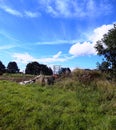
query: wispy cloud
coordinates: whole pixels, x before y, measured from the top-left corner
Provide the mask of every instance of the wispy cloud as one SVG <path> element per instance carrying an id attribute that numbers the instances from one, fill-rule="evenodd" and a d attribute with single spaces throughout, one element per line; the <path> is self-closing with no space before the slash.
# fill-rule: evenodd
<path id="1" fill-rule="evenodd" d="M 14 60 L 18 63 L 21 63 L 26 64 L 33 61 L 37 61 L 37 62 L 45 64 L 59 62 L 63 62 L 69 60 L 73 58 L 73 56 L 68 57 L 70 56 L 64 56 L 60 55 L 63 53 L 60 51 L 58 53 L 50 57 L 36 58 L 35 58 L 29 54 L 27 53 L 22 53 L 24 54 L 20 53 L 14 53 L 13 56 Z"/>
<path id="2" fill-rule="evenodd" d="M 16 10 L 18 9 L 14 9 L 10 7 L 4 2 L 0 1 L 0 9 L 1 9 L 9 14 L 19 17 L 23 17 L 27 16 L 25 17 L 35 18 L 41 15 L 40 14 L 40 13 L 36 11 L 37 12 L 33 12 L 29 10 L 22 11 L 24 10 L 20 11 Z"/>
<path id="3" fill-rule="evenodd" d="M 33 18 L 35 18 L 41 15 L 39 14 L 41 13 L 36 12 L 26 11 L 24 12 L 26 16 Z"/>
<path id="4" fill-rule="evenodd" d="M 73 44 L 77 42 L 79 40 L 57 40 L 55 41 L 44 41 L 35 43 L 35 44 L 40 45 L 46 44 L 50 45 L 55 44 Z"/>
<path id="5" fill-rule="evenodd" d="M 7 2 L 3 2 L 3 0 L 1 0 L 0 3 L 0 8 L 6 12 L 12 15 L 20 17 L 24 17 L 27 16 L 31 18 L 35 18 L 39 16 L 40 16 L 41 12 L 47 12 L 45 13 L 49 14 L 54 17 L 67 17 L 65 18 L 74 17 L 96 17 L 100 15 L 106 15 L 110 13 L 111 13 L 112 7 L 112 5 L 107 0 L 103 0 L 98 2 L 94 0 L 40 0 L 38 1 L 38 5 L 35 6 L 38 7 L 36 11 L 27 10 L 26 8 L 22 8 L 24 9 L 20 11 L 16 9 L 12 8 L 7 5 Z M 27 11 L 24 11 L 25 10 Z"/>
<path id="6" fill-rule="evenodd" d="M 94 17 L 100 15 L 109 14 L 111 10 L 112 6 L 106 0 L 98 2 L 93 0 L 74 0 L 76 1 L 66 0 L 40 0 L 39 3 L 40 4 L 44 7 L 43 8 L 45 11 L 53 16 L 58 17 L 62 16 L 67 17 L 84 17 L 89 16 L 87 17 L 94 16 Z"/>
<path id="7" fill-rule="evenodd" d="M 0 48 L 1 51 L 4 50 L 2 51 L 15 48 L 20 47 L 20 41 L 18 40 L 10 34 L 4 30 L 0 30 L 0 45 L 1 43 Z"/>
<path id="8" fill-rule="evenodd" d="M 60 50 L 58 53 L 53 56 L 53 58 L 58 58 L 62 53 Z"/>
<path id="9" fill-rule="evenodd" d="M 88 36 L 88 41 L 89 41 L 91 42 L 84 41 L 86 42 L 80 43 L 80 42 L 73 44 L 69 50 L 69 53 L 77 57 L 79 56 L 90 55 L 96 55 L 97 53 L 95 49 L 95 45 L 98 40 L 102 40 L 100 39 L 102 38 L 104 34 L 108 33 L 108 29 L 109 31 L 112 27 L 113 29 L 113 24 L 108 24 L 110 25 L 103 25 L 93 30 L 92 35 Z"/>
<path id="10" fill-rule="evenodd" d="M 19 63 L 27 64 L 28 62 L 37 61 L 39 60 L 33 57 L 27 53 L 21 54 L 23 53 L 14 53 L 13 56 L 14 60 Z"/>
<path id="11" fill-rule="evenodd" d="M 12 36 L 10 36 L 12 35 L 3 30 L 0 30 L 0 35 L 1 35 L 10 40 L 15 41 L 19 41 L 17 39 Z"/>
<path id="12" fill-rule="evenodd" d="M 12 15 L 18 16 L 21 17 L 23 16 L 22 13 L 16 10 L 9 7 L 5 5 L 0 5 L 0 8 L 4 10 L 6 12 Z"/>
<path id="13" fill-rule="evenodd" d="M 17 47 L 14 45 L 2 45 L 1 47 L 0 45 L 0 50 L 6 50 L 11 49 Z"/>

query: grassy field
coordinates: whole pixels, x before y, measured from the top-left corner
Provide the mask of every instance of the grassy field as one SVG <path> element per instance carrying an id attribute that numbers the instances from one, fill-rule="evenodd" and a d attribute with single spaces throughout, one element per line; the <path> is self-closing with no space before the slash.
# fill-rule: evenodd
<path id="1" fill-rule="evenodd" d="M 45 86 L 43 87 L 36 84 L 27 85 L 25 86 L 17 84 L 18 83 L 2 80 L 4 81 L 0 81 L 0 130 L 115 130 L 116 128 L 116 88 L 115 84 L 110 84 L 107 82 L 100 81 L 94 84 L 87 86 L 84 85 L 72 80 L 69 78 L 59 82 L 52 86 Z"/>
<path id="2" fill-rule="evenodd" d="M 25 80 L 29 80 L 33 78 L 34 77 L 36 76 L 31 75 L 29 75 L 25 74 L 27 75 L 23 74 L 11 74 L 5 73 L 2 75 L 0 75 L 0 80 L 4 80 L 16 82 L 20 82 Z"/>

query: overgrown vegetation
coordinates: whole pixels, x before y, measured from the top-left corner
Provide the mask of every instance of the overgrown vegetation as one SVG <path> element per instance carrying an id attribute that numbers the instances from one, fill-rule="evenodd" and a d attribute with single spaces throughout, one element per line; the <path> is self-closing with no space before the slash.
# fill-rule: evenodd
<path id="1" fill-rule="evenodd" d="M 86 72 L 82 70 L 76 69 L 72 74 L 67 77 L 63 76 L 54 85 L 50 86 L 46 86 L 42 87 L 37 84 L 32 84 L 23 86 L 16 83 L 3 80 L 4 81 L 0 81 L 0 129 L 3 130 L 33 130 L 116 130 L 116 82 L 106 80 L 103 75 L 100 74 L 100 72 Z M 90 77 L 94 75 L 94 79 L 91 80 L 91 82 L 85 83 L 85 79 L 79 80 L 80 76 L 86 75 L 84 78 Z"/>

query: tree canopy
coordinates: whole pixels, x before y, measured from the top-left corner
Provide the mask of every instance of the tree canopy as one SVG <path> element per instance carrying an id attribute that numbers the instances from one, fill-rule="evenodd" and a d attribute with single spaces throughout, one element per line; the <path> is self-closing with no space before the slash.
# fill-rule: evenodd
<path id="1" fill-rule="evenodd" d="M 108 33 L 104 35 L 102 39 L 98 41 L 95 47 L 98 53 L 98 55 L 103 56 L 104 56 L 105 59 L 107 63 L 108 66 L 109 64 L 108 69 L 112 70 L 112 75 L 115 76 L 116 76 L 116 26 L 115 24 L 113 29 L 112 27 L 112 29 L 108 31 Z"/>
<path id="2" fill-rule="evenodd" d="M 59 72 L 59 74 L 63 74 L 67 75 L 71 73 L 71 72 L 70 68 L 61 68 Z"/>
<path id="3" fill-rule="evenodd" d="M 52 69 L 43 64 L 39 64 L 39 63 L 35 61 L 35 62 L 28 63 L 26 66 L 25 73 L 28 74 L 38 75 L 42 73 L 43 74 L 48 75 L 52 75 L 53 74 Z"/>
<path id="4" fill-rule="evenodd" d="M 30 62 L 32 63 L 28 63 L 26 66 L 25 73 L 28 74 L 34 74 L 35 75 L 40 74 L 40 72 L 39 63 L 37 62 Z"/>
<path id="5" fill-rule="evenodd" d="M 14 62 L 9 62 L 7 68 L 7 72 L 10 73 L 19 73 L 19 69 L 17 63 L 13 61 Z"/>

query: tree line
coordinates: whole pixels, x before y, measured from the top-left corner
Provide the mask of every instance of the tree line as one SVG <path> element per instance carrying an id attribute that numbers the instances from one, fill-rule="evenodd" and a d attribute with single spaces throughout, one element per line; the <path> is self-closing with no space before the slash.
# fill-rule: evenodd
<path id="1" fill-rule="evenodd" d="M 40 75 L 38 74 L 52 75 L 53 73 L 52 69 L 46 65 L 42 64 L 39 64 L 39 63 L 35 61 L 35 62 L 28 63 L 26 66 L 25 70 L 25 74 Z M 8 63 L 7 67 L 5 67 L 5 66 L 2 62 L 1 60 L 0 62 L 0 75 L 2 75 L 4 73 L 20 73 L 20 70 L 16 62 L 14 61 Z"/>
<path id="2" fill-rule="evenodd" d="M 33 62 L 31 62 L 27 64 L 25 70 L 25 74 L 37 75 L 41 74 L 46 75 L 52 75 L 53 73 L 52 69 L 46 65 L 45 64 L 41 64 L 35 61 Z M 20 70 L 16 62 L 14 61 L 8 63 L 7 67 L 5 67 L 5 66 L 2 62 L 1 60 L 0 62 L 0 75 L 2 75 L 4 73 L 20 73 Z M 66 74 L 71 72 L 70 68 L 61 68 L 58 73 L 61 74 Z"/>

